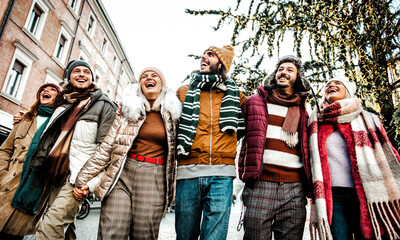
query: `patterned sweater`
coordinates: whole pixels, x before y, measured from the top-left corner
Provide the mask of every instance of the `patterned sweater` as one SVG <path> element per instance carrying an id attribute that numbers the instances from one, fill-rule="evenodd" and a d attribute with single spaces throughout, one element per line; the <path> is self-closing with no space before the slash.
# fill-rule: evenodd
<path id="1" fill-rule="evenodd" d="M 299 168 L 300 170 L 303 166 L 300 159 L 298 146 L 290 148 L 284 141 L 280 140 L 280 136 L 282 131 L 282 126 L 286 116 L 288 109 L 287 107 L 275 104 L 267 103 L 269 118 L 269 123 L 267 129 L 266 140 L 263 158 L 263 169 L 261 177 L 261 180 L 279 182 L 299 182 L 301 181 Z"/>

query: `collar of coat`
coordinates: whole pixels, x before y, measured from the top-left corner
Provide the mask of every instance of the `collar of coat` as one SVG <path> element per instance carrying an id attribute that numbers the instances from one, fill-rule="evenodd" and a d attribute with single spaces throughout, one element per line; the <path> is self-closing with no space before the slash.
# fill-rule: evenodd
<path id="1" fill-rule="evenodd" d="M 169 88 L 164 89 L 160 95 L 151 108 L 149 103 L 145 96 L 141 93 L 139 84 L 132 84 L 127 87 L 124 92 L 123 95 L 121 112 L 124 117 L 131 121 L 138 121 L 140 117 L 146 115 L 146 111 L 154 110 L 155 111 L 161 111 L 161 113 L 168 112 L 170 115 L 172 120 L 175 122 L 180 118 L 182 110 L 182 104 L 176 95 L 175 91 Z"/>

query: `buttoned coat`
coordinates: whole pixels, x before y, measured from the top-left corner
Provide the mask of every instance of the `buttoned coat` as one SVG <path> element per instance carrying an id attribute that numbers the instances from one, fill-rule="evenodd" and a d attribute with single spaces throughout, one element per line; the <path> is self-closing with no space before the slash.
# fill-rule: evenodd
<path id="1" fill-rule="evenodd" d="M 25 159 L 28 150 L 31 142 L 36 132 L 36 118 L 30 119 L 25 118 L 19 123 L 15 125 L 8 137 L 0 147 L 0 232 L 21 236 L 34 233 L 36 223 L 38 222 L 37 215 L 26 214 L 19 211 L 11 206 L 11 202 L 19 185 Z"/>

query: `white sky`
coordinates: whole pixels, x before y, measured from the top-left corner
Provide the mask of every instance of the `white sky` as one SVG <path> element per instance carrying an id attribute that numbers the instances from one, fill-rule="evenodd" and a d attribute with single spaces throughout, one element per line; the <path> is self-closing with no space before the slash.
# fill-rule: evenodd
<path id="1" fill-rule="evenodd" d="M 185 13 L 186 8 L 195 10 L 218 9 L 227 10 L 229 5 L 233 9 L 236 5 L 236 0 L 175 0 L 171 1 L 163 0 L 102 0 L 107 12 L 110 17 L 135 72 L 135 78 L 143 68 L 150 66 L 159 68 L 163 73 L 166 79 L 167 85 L 175 89 L 182 85 L 181 83 L 191 71 L 199 69 L 200 65 L 200 61 L 186 56 L 192 54 L 201 55 L 201 53 L 211 45 L 219 47 L 229 44 L 233 30 L 233 24 L 224 26 L 223 30 L 215 31 L 211 27 L 216 25 L 219 17 L 207 15 L 201 16 L 196 16 Z M 292 47 L 282 47 L 279 55 L 293 54 Z M 277 57 L 271 60 L 276 62 Z M 265 66 L 265 69 L 270 66 Z"/>

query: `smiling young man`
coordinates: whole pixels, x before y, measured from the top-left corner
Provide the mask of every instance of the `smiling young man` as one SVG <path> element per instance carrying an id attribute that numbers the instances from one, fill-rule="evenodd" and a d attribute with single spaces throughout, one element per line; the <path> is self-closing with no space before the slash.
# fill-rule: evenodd
<path id="1" fill-rule="evenodd" d="M 304 92 L 310 89 L 309 83 L 303 76 L 301 60 L 294 56 L 285 56 L 278 61 L 275 71 L 265 79 L 264 86 L 257 87 L 258 93 L 248 98 L 242 108 L 246 123 L 246 136 L 241 149 L 239 161 L 239 178 L 246 183 L 242 196 L 246 210 L 244 216 L 244 239 L 271 239 L 274 231 L 274 239 L 302 239 L 306 215 L 306 193 L 310 191 L 309 187 L 311 182 L 308 157 L 307 114 L 305 107 L 306 96 Z"/>
<path id="2" fill-rule="evenodd" d="M 233 81 L 226 76 L 232 64 L 234 53 L 232 46 L 224 46 L 223 48 L 211 47 L 204 51 L 200 64 L 200 71 L 193 72 L 191 76 L 190 85 L 183 86 L 178 89 L 177 94 L 183 104 L 182 114 L 178 131 L 177 154 L 177 173 L 175 214 L 176 216 L 175 227 L 178 239 L 205 239 L 226 239 L 232 198 L 232 180 L 236 176 L 235 163 L 237 137 L 244 129 L 244 123 L 240 107 L 245 98 Z"/>
<path id="3" fill-rule="evenodd" d="M 17 203 L 24 212 L 33 212 L 42 211 L 45 209 L 35 209 L 31 207 L 42 201 L 48 201 L 49 208 L 39 224 L 36 234 L 36 239 L 76 239 L 74 222 L 81 202 L 75 199 L 73 195 L 73 186 L 78 173 L 82 167 L 95 151 L 107 133 L 115 117 L 116 106 L 93 82 L 93 74 L 91 66 L 87 62 L 80 60 L 75 60 L 68 63 L 63 77 L 69 81 L 64 87 L 61 97 L 62 105 L 55 110 L 44 132 L 36 150 L 33 154 L 29 167 L 32 178 L 37 178 L 36 182 L 41 185 L 42 189 L 39 196 L 30 198 L 30 201 Z M 89 190 L 93 191 L 99 181 L 100 175 L 88 183 Z"/>

